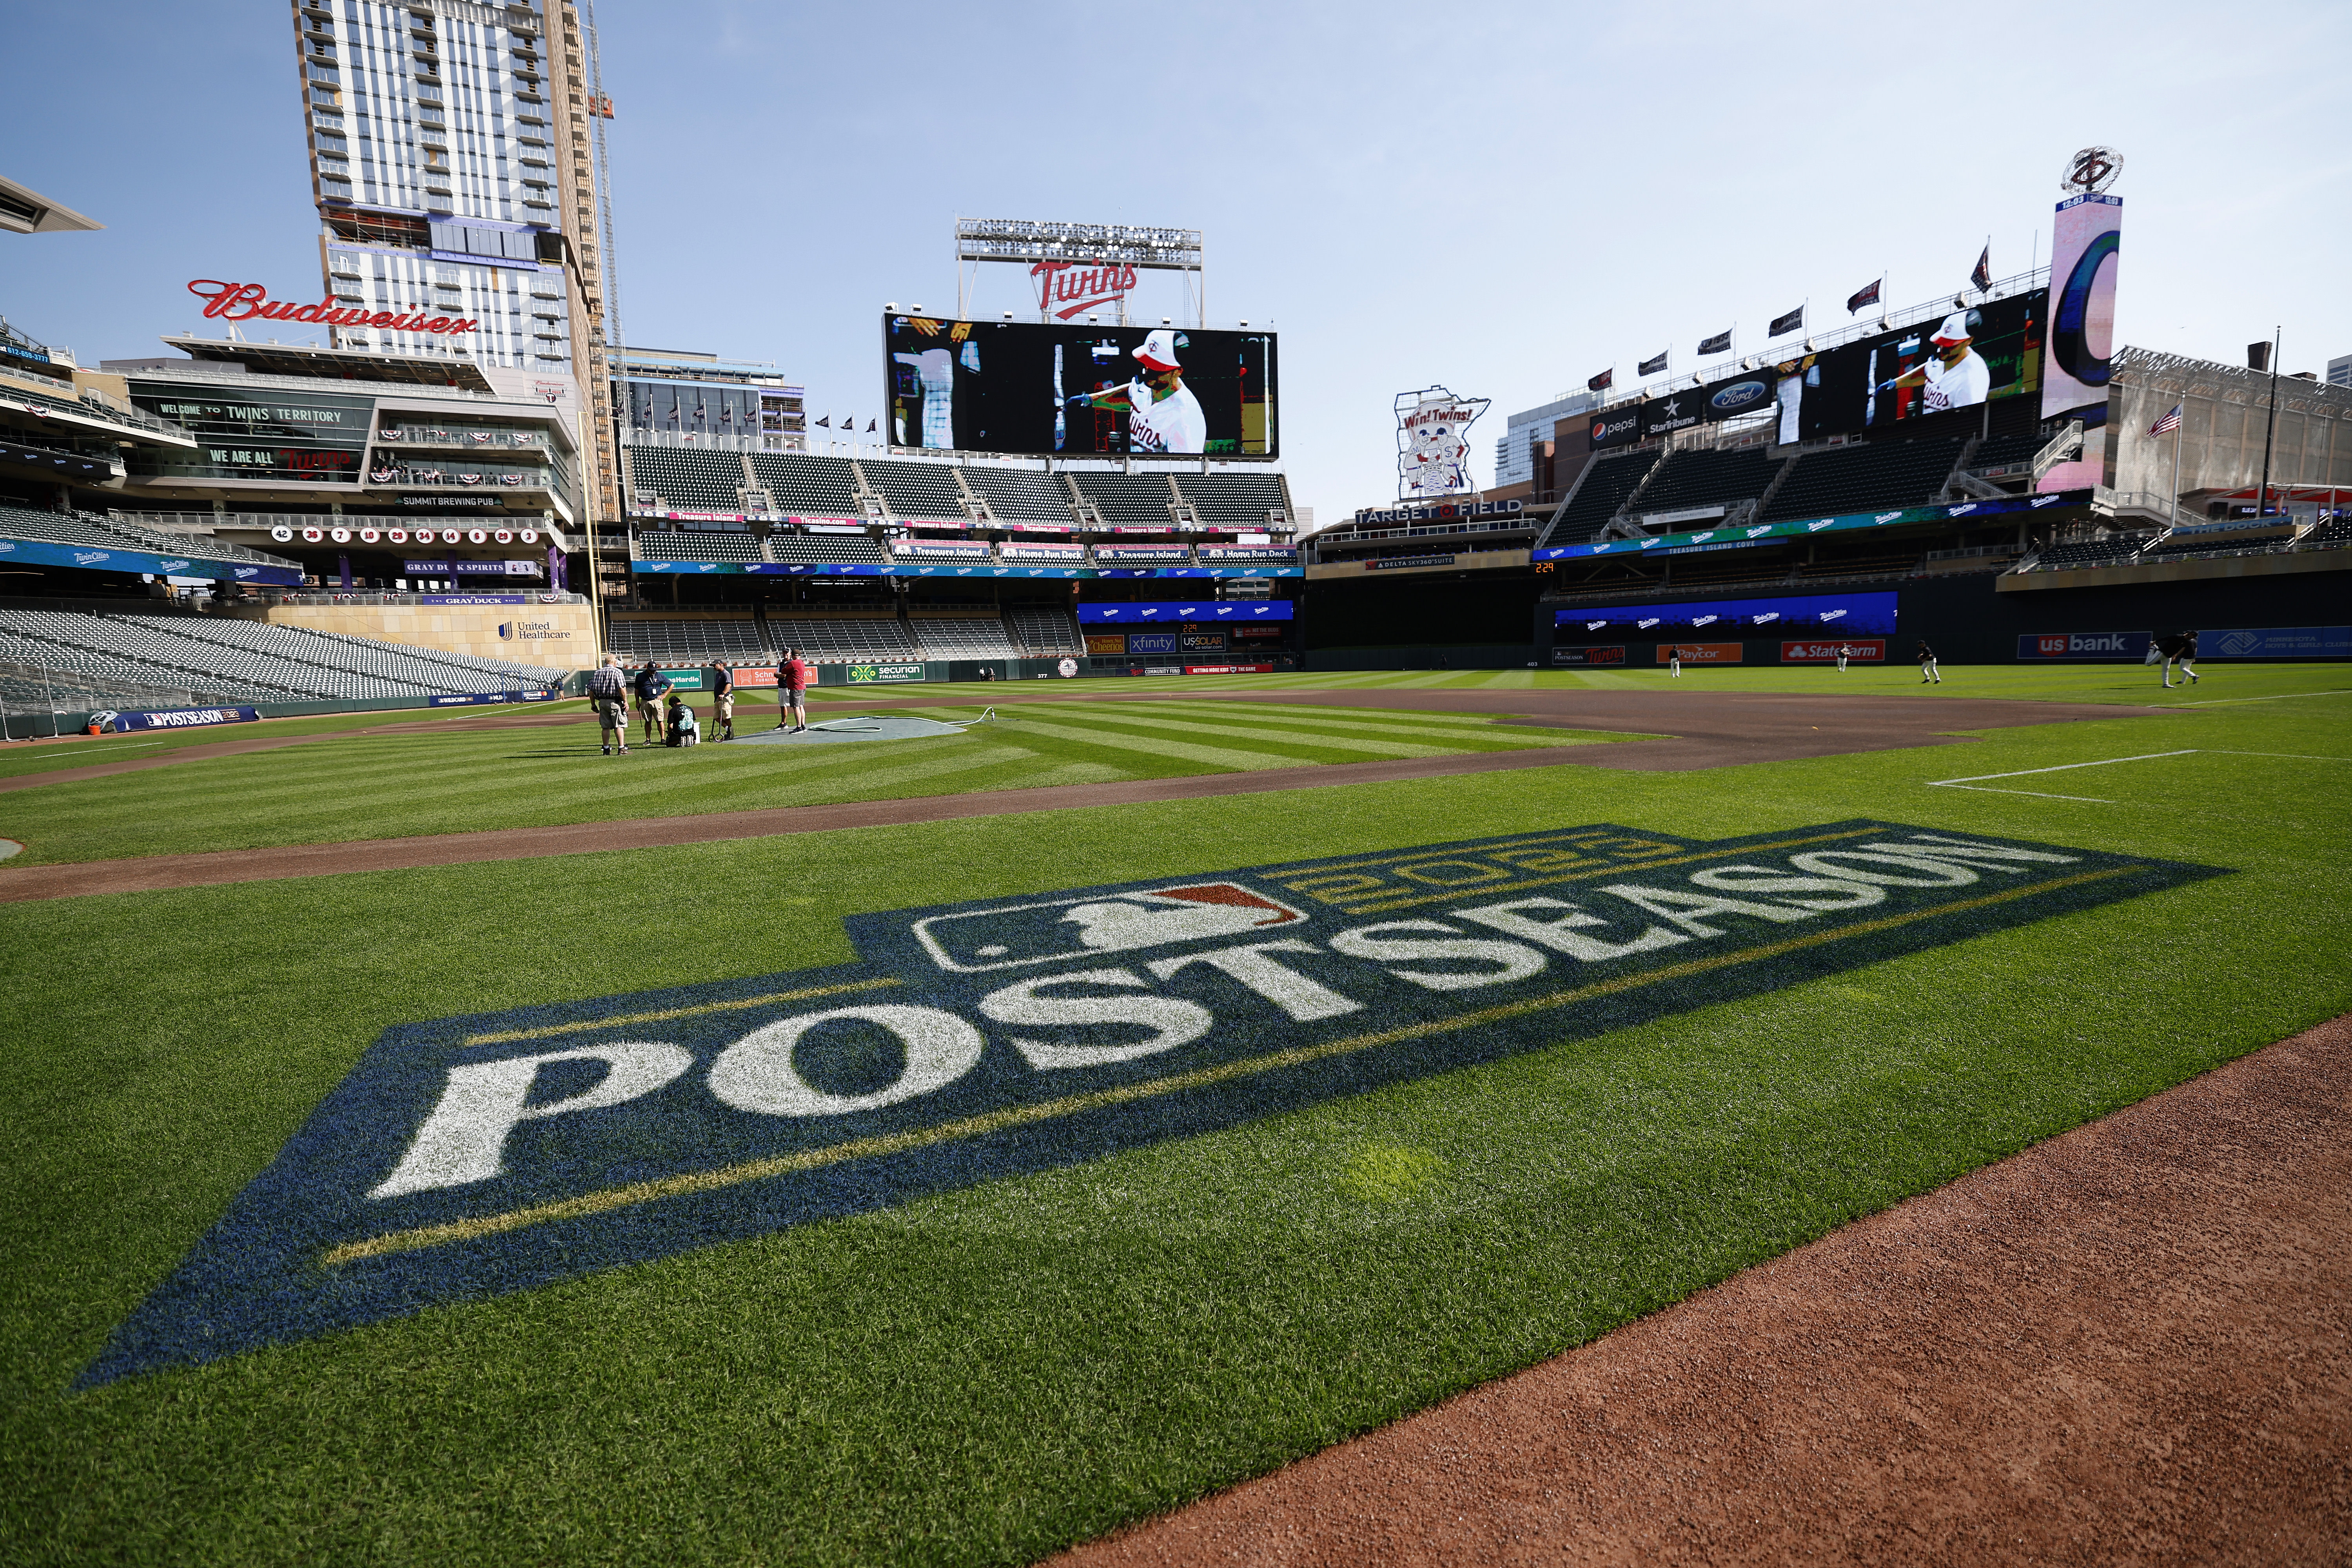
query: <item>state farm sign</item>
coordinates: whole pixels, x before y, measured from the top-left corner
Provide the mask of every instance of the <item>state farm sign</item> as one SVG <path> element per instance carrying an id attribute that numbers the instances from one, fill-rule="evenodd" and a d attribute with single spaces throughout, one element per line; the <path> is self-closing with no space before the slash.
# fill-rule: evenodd
<path id="1" fill-rule="evenodd" d="M 207 300 L 203 316 L 234 321 L 254 319 L 299 321 L 443 334 L 478 331 L 478 320 L 335 307 L 331 298 L 311 305 L 268 299 L 263 285 L 196 279 L 185 284 L 189 291 Z"/>
<path id="2" fill-rule="evenodd" d="M 1844 641 L 1787 641 L 1781 644 L 1781 662 L 1835 662 L 1842 648 L 1851 649 L 1849 658 L 1857 662 L 1883 662 L 1885 657 L 1886 639 L 1874 638 Z"/>
<path id="3" fill-rule="evenodd" d="M 1029 270 L 1040 282 L 1040 310 L 1065 321 L 1087 310 L 1122 300 L 1137 286 L 1137 270 L 1133 266 L 1104 262 L 1091 264 L 1062 261 L 1037 261 Z"/>

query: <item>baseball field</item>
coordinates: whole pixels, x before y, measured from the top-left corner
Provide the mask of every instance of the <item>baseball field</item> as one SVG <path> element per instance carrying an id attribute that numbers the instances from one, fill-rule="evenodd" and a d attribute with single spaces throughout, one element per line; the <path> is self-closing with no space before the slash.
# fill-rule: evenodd
<path id="1" fill-rule="evenodd" d="M 1485 671 L 821 689 L 811 710 L 828 740 L 772 739 L 774 707 L 747 695 L 733 743 L 605 755 L 578 703 L 445 716 L 371 714 L 7 747 L 0 755 L 8 994 L 0 1332 L 6 1457 L 0 1552 L 12 1562 L 1027 1562 L 1154 1517 L 1590 1342 L 1857 1222 L 2352 1010 L 2352 668 L 2209 665 L 2200 686 L 2167 692 L 2140 667 L 1915 670 Z M 877 715 L 932 721 L 912 739 L 857 734 Z"/>

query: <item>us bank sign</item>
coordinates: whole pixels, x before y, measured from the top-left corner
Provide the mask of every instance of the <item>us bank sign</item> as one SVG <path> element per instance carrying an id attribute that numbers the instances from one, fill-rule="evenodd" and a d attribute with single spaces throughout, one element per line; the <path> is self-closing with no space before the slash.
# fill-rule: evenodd
<path id="1" fill-rule="evenodd" d="M 84 1385 L 486 1296 L 1220 1128 L 1395 1082 L 1591 1037 L 1652 1018 L 2219 874 L 2204 868 L 1857 820 L 1713 843 L 1604 825 L 1201 876 L 849 917 L 857 963 L 389 1030 L 84 1371 Z"/>

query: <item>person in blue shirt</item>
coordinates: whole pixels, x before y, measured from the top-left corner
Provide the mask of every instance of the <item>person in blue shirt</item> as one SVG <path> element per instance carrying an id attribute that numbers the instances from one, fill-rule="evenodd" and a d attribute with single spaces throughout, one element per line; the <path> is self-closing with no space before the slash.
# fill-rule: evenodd
<path id="1" fill-rule="evenodd" d="M 664 718 L 661 700 L 672 689 L 672 682 L 664 675 L 656 663 L 650 659 L 638 673 L 634 683 L 645 731 L 645 742 L 650 746 L 661 738 Z"/>

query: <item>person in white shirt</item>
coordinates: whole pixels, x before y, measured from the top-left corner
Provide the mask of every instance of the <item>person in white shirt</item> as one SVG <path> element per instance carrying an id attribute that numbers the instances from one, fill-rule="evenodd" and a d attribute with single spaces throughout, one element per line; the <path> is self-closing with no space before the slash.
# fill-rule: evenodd
<path id="1" fill-rule="evenodd" d="M 1144 343 L 1132 353 L 1144 373 L 1125 386 L 1076 395 L 1067 400 L 1071 406 L 1124 410 L 1129 414 L 1129 449 L 1134 452 L 1158 454 L 1200 454 L 1206 450 L 1205 416 L 1193 394 L 1184 385 L 1176 355 L 1179 334 L 1168 328 L 1150 331 Z"/>
<path id="2" fill-rule="evenodd" d="M 1909 386 L 1924 386 L 1921 413 L 1933 413 L 1983 404 L 1990 396 L 1990 369 L 1972 347 L 1974 331 L 1979 322 L 1978 313 L 1970 310 L 1950 313 L 1930 340 L 1936 356 L 1881 386 L 1883 391 Z"/>

